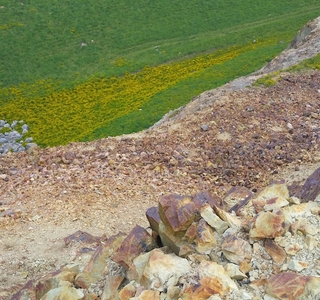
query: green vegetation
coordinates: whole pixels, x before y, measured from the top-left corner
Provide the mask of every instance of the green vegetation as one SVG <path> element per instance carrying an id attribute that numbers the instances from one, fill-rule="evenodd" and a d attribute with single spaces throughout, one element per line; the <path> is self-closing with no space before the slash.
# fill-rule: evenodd
<path id="1" fill-rule="evenodd" d="M 187 2 L 164 0 L 158 3 L 150 0 L 138 0 L 129 4 L 124 0 L 115 1 L 107 0 L 83 1 L 79 3 L 69 0 L 24 0 L 20 1 L 4 0 L 0 9 L 0 51 L 1 55 L 0 82 L 0 118 L 10 121 L 23 119 L 30 127 L 30 134 L 40 146 L 65 144 L 72 141 L 90 140 L 107 136 L 138 131 L 148 127 L 158 120 L 167 112 L 189 102 L 191 98 L 206 90 L 219 86 L 239 76 L 247 74 L 259 68 L 284 49 L 303 25 L 319 15 L 320 5 L 317 0 L 301 1 L 224 0 L 206 1 L 192 0 Z"/>

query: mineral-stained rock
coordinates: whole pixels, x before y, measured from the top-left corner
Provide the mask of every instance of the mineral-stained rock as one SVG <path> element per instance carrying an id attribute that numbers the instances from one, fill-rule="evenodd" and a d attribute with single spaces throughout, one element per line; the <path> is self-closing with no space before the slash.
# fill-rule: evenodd
<path id="1" fill-rule="evenodd" d="M 303 216 L 303 215 L 308 212 L 312 212 L 314 210 L 318 209 L 320 206 L 317 202 L 306 202 L 308 203 L 304 203 L 296 205 L 292 205 L 285 207 L 281 209 L 285 216 L 285 221 L 289 224 L 293 223 L 295 217 Z"/>
<path id="2" fill-rule="evenodd" d="M 197 224 L 199 223 L 195 222 L 191 224 L 187 230 L 183 238 L 183 240 L 187 240 L 189 244 L 190 243 L 191 243 L 196 239 L 197 235 Z"/>
<path id="3" fill-rule="evenodd" d="M 249 201 L 253 195 L 251 191 L 245 187 L 235 186 L 230 189 L 227 193 L 223 199 L 223 206 L 222 208 L 226 211 L 231 212 L 233 211 L 238 215 L 243 208 Z"/>
<path id="4" fill-rule="evenodd" d="M 125 233 L 120 233 L 111 237 L 107 240 L 105 244 L 100 245 L 96 250 L 92 257 L 83 271 L 76 276 L 75 282 L 76 286 L 83 288 L 90 288 L 91 283 L 95 283 L 100 280 L 105 270 L 107 262 L 107 258 L 109 258 L 112 254 L 118 250 L 125 237 Z"/>
<path id="5" fill-rule="evenodd" d="M 74 288 L 70 282 L 62 281 L 59 287 L 52 289 L 41 298 L 41 300 L 58 300 L 63 299 L 74 300 L 83 299 L 84 295 L 84 293 L 80 290 Z"/>
<path id="6" fill-rule="evenodd" d="M 190 253 L 194 252 L 194 248 L 187 241 L 183 240 L 184 232 L 175 232 L 168 226 L 167 226 L 161 221 L 159 225 L 159 234 L 162 244 L 168 247 L 176 254 L 180 256 L 185 256 Z"/>
<path id="7" fill-rule="evenodd" d="M 201 217 L 213 228 L 220 234 L 221 234 L 229 227 L 227 222 L 225 222 L 218 217 L 214 212 L 212 208 L 207 204 L 201 208 Z"/>
<path id="8" fill-rule="evenodd" d="M 240 227 L 241 225 L 241 221 L 235 214 L 229 213 L 220 208 L 216 206 L 213 207 L 214 211 L 219 218 L 226 222 L 229 226 L 230 227 Z"/>
<path id="9" fill-rule="evenodd" d="M 320 168 L 318 168 L 315 172 L 308 177 L 304 185 L 302 186 L 300 198 L 302 202 L 314 201 L 316 199 L 320 192 Z"/>
<path id="10" fill-rule="evenodd" d="M 220 197 L 216 195 L 212 195 L 209 193 L 205 191 L 203 191 L 194 195 L 192 201 L 195 205 L 196 208 L 199 209 L 205 204 L 207 203 L 208 204 L 212 207 L 217 206 L 217 207 L 221 207 L 221 203 L 222 201 Z"/>
<path id="11" fill-rule="evenodd" d="M 188 196 L 182 196 L 174 194 L 171 194 L 166 196 L 160 197 L 159 202 L 159 211 L 160 217 L 163 222 L 166 226 L 171 228 L 174 232 L 178 232 L 185 231 L 191 225 L 195 218 L 195 214 L 196 210 L 195 205 L 192 201 L 192 198 Z"/>
<path id="12" fill-rule="evenodd" d="M 198 252 L 202 254 L 209 253 L 216 245 L 216 241 L 213 230 L 211 228 L 206 222 L 203 218 L 198 222 L 197 229 L 197 233 L 195 241 L 197 253 Z"/>
<path id="13" fill-rule="evenodd" d="M 283 235 L 285 232 L 286 228 L 285 224 L 285 220 L 283 212 L 280 210 L 277 211 L 272 213 L 270 212 L 261 212 L 256 219 L 249 233 L 251 238 L 255 239 L 272 238 Z"/>
<path id="14" fill-rule="evenodd" d="M 151 229 L 157 232 L 159 232 L 159 224 L 161 220 L 160 217 L 158 207 L 151 207 L 147 210 L 146 215 L 146 216 L 150 225 Z"/>
<path id="15" fill-rule="evenodd" d="M 112 300 L 117 298 L 118 294 L 118 289 L 120 285 L 124 279 L 124 277 L 120 276 L 118 276 L 108 275 L 106 279 L 104 288 L 103 292 L 101 296 L 101 300 Z"/>
<path id="16" fill-rule="evenodd" d="M 155 290 L 162 291 L 169 287 L 177 284 L 179 277 L 189 273 L 191 271 L 191 267 L 186 259 L 179 257 L 172 253 L 166 254 L 160 249 L 155 249 L 150 252 L 142 254 L 135 259 L 128 273 L 129 280 L 134 280 L 142 285 L 146 288 L 153 287 L 151 288 Z"/>
<path id="17" fill-rule="evenodd" d="M 318 289 L 318 293 L 320 292 L 319 288 L 320 284 L 320 279 L 315 277 L 309 276 L 304 276 L 291 272 L 283 272 L 285 273 L 280 273 L 272 276 L 268 281 L 266 287 L 266 292 L 270 295 L 279 299 L 286 299 L 290 300 L 303 299 L 301 298 L 309 294 L 317 292 L 310 289 L 314 288 Z"/>
<path id="18" fill-rule="evenodd" d="M 277 244 L 274 240 L 270 239 L 266 239 L 264 243 L 264 245 L 265 249 L 272 258 L 277 264 L 283 264 L 286 259 L 287 255 L 284 249 Z"/>
<path id="19" fill-rule="evenodd" d="M 124 267 L 128 269 L 130 266 L 134 258 L 138 256 L 140 253 L 150 251 L 157 247 L 155 241 L 151 235 L 143 227 L 136 225 L 131 231 L 126 238 L 125 238 L 116 254 L 113 256 L 113 260 L 118 263 Z"/>
<path id="20" fill-rule="evenodd" d="M 127 284 L 127 285 L 122 288 L 118 295 L 120 300 L 128 300 L 133 297 L 134 297 L 136 293 L 136 288 L 135 283 L 136 282 L 132 281 Z"/>
<path id="21" fill-rule="evenodd" d="M 101 238 L 99 237 L 94 236 L 88 233 L 87 233 L 80 230 L 68 236 L 69 237 L 64 238 L 65 245 L 68 246 L 72 243 L 77 242 L 77 243 L 86 244 L 96 244 L 96 245 L 100 244 L 100 242 Z"/>
<path id="22" fill-rule="evenodd" d="M 223 267 L 218 264 L 214 262 L 208 261 L 202 261 L 198 268 L 198 277 L 193 277 L 193 280 L 189 282 L 183 289 L 180 294 L 180 298 L 185 300 L 198 299 L 200 300 L 209 298 L 211 295 L 216 294 L 223 295 L 231 289 L 237 290 L 238 288 L 234 281 L 227 275 Z"/>
<path id="23" fill-rule="evenodd" d="M 252 248 L 250 244 L 246 241 L 234 235 L 228 235 L 224 240 L 221 245 L 222 250 L 224 255 L 229 261 L 234 263 L 239 264 L 244 261 L 250 262 L 252 255 Z"/>

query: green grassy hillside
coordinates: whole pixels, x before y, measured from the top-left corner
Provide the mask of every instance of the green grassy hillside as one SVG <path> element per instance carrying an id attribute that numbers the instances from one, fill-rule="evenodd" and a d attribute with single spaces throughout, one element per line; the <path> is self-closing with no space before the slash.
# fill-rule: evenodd
<path id="1" fill-rule="evenodd" d="M 284 49 L 303 25 L 320 14 L 320 3 L 314 0 L 304 1 L 220 0 L 206 1 L 192 0 L 187 2 L 139 0 L 133 2 L 104 0 L 87 1 L 53 0 L 3 0 L 0 9 L 0 119 L 23 119 L 31 128 L 30 133 L 41 146 L 65 144 L 72 141 L 90 140 L 107 136 L 137 131 L 148 127 L 161 118 L 163 114 L 188 102 L 194 96 L 205 90 L 218 86 L 234 78 L 256 70 Z"/>

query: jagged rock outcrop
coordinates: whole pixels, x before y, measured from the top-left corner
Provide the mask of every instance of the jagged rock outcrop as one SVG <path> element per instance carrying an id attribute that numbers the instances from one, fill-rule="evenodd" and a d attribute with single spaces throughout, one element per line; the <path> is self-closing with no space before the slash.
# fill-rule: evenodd
<path id="1" fill-rule="evenodd" d="M 249 196 L 245 204 L 235 213 L 234 209 L 225 210 L 231 199 L 235 208 L 234 198 L 229 198 L 231 194 L 235 195 L 235 187 L 220 200 L 204 191 L 192 196 L 182 196 L 173 194 L 160 197 L 158 207 L 150 208 L 146 213 L 152 233 L 140 226 L 135 226 L 128 235 L 118 234 L 100 242 L 88 263 L 82 271 L 76 264 L 63 267 L 58 271 L 42 279 L 29 282 L 23 289 L 13 296 L 11 300 L 30 299 L 87 299 L 118 299 L 122 300 L 151 299 L 185 299 L 287 299 L 318 299 L 320 295 L 320 270 L 317 263 L 320 259 L 320 243 L 319 239 L 320 217 L 319 168 L 306 181 L 301 190 L 303 191 L 310 182 L 314 183 L 312 199 L 302 201 L 299 197 L 305 192 L 292 194 L 285 183 L 275 183 Z M 97 242 L 97 238 L 80 232 L 65 239 L 66 244 L 78 237 L 91 243 Z M 239 196 L 237 201 L 242 202 L 248 195 L 242 192 L 242 200 Z"/>

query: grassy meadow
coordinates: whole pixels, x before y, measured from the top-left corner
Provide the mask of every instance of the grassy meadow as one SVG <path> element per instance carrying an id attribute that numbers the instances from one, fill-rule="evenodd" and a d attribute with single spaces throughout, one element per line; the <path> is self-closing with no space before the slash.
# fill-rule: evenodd
<path id="1" fill-rule="evenodd" d="M 315 0 L 304 1 L 218 0 L 207 1 L 191 0 L 187 2 L 162 0 L 158 2 L 149 0 L 138 0 L 129 4 L 124 0 L 115 1 L 107 0 L 84 1 L 58 0 L 3 0 L 0 5 L 0 118 L 9 121 L 23 119 L 30 127 L 30 134 L 38 144 L 44 147 L 66 144 L 73 141 L 84 141 L 138 131 L 149 127 L 169 111 L 187 103 L 195 96 L 204 91 L 221 85 L 235 78 L 257 70 L 288 46 L 298 30 L 306 23 L 320 14 L 320 3 Z"/>

